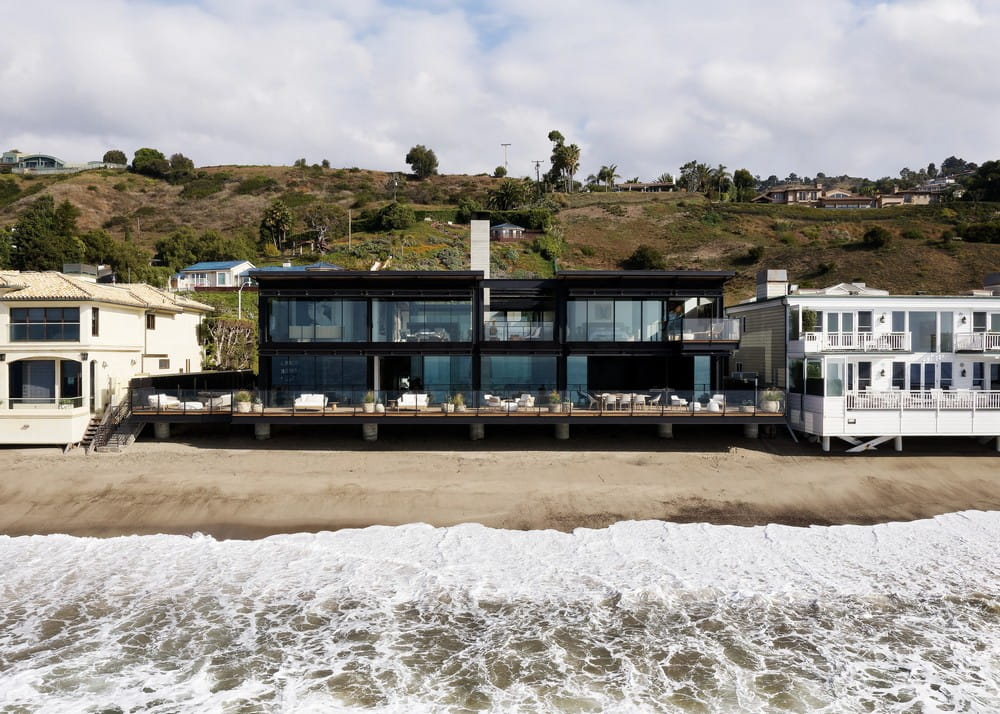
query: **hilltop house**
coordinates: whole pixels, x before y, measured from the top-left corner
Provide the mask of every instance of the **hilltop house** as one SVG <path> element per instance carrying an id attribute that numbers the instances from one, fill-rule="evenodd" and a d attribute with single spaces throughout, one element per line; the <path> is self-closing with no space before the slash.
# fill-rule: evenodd
<path id="1" fill-rule="evenodd" d="M 857 283 L 843 283 L 819 290 L 790 289 L 783 269 L 759 272 L 756 299 L 727 309 L 728 316 L 742 320 L 742 340 L 732 359 L 737 372 L 757 374 L 760 381 L 787 391 L 787 415 L 790 428 L 820 438 L 824 450 L 829 450 L 831 437 L 846 440 L 859 452 L 891 439 L 900 451 L 903 436 L 967 435 L 995 438 L 1000 451 L 1000 272 L 987 276 L 986 288 L 957 296 L 895 295 Z"/>
<path id="2" fill-rule="evenodd" d="M 72 444 L 80 441 L 92 417 L 120 398 L 134 375 L 201 371 L 202 362 L 199 329 L 203 316 L 213 308 L 143 284 L 100 285 L 93 280 L 54 272 L 0 271 L 0 444 Z"/>
<path id="3" fill-rule="evenodd" d="M 127 164 L 117 164 L 100 161 L 93 161 L 81 164 L 70 164 L 54 156 L 42 154 L 27 154 L 14 149 L 4 152 L 0 158 L 0 166 L 10 167 L 11 173 L 20 174 L 56 174 L 73 173 L 101 168 L 116 169 L 125 169 Z"/>
<path id="4" fill-rule="evenodd" d="M 248 271 L 254 269 L 254 265 L 248 261 L 231 260 L 227 261 L 200 262 L 184 268 L 170 278 L 171 287 L 177 290 L 195 290 L 203 288 L 238 288 L 247 278 Z"/>

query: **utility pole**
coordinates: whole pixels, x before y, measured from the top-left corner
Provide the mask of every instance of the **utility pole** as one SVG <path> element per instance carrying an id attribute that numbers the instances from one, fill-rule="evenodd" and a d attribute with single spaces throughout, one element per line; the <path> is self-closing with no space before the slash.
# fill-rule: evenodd
<path id="1" fill-rule="evenodd" d="M 351 209 L 348 209 L 349 227 L 349 250 L 351 249 L 352 237 L 352 218 Z"/>
<path id="2" fill-rule="evenodd" d="M 505 172 L 508 168 L 508 149 L 511 145 L 511 143 L 500 143 L 504 151 L 504 166 Z"/>

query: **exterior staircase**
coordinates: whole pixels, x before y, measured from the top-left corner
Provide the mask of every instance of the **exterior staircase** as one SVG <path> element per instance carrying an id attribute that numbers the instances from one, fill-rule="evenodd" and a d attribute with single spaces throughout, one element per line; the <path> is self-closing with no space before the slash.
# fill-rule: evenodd
<path id="1" fill-rule="evenodd" d="M 119 404 L 115 405 L 109 405 L 96 430 L 95 434 L 88 447 L 87 454 L 95 452 L 101 453 L 119 452 L 131 445 L 145 426 L 145 422 L 133 420 L 131 411 L 132 393 L 129 389 Z"/>
<path id="2" fill-rule="evenodd" d="M 101 424 L 103 420 L 103 416 L 94 416 L 89 423 L 86 429 L 83 437 L 79 443 L 79 446 L 83 448 L 88 454 L 92 450 L 91 446 L 96 437 Z"/>

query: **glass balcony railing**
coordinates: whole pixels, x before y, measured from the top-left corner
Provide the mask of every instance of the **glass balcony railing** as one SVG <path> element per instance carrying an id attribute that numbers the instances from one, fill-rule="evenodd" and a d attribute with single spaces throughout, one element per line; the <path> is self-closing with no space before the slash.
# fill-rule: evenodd
<path id="1" fill-rule="evenodd" d="M 519 341 L 552 341 L 554 333 L 554 323 L 550 321 L 533 322 L 525 321 L 508 321 L 492 320 L 484 324 L 484 337 L 486 341 L 498 341 L 502 342 Z"/>
<path id="2" fill-rule="evenodd" d="M 698 318 L 692 319 L 685 318 L 682 322 L 680 333 L 681 339 L 685 342 L 738 342 L 740 338 L 740 319 L 702 319 Z"/>

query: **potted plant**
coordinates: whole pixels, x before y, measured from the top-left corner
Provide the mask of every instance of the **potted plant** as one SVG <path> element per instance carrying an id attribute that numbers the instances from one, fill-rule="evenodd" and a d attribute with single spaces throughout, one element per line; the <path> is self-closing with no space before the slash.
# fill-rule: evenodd
<path id="1" fill-rule="evenodd" d="M 236 392 L 234 399 L 236 406 L 236 411 L 242 413 L 249 413 L 251 409 L 252 396 L 250 392 L 246 390 L 241 390 Z"/>
<path id="2" fill-rule="evenodd" d="M 446 395 L 443 402 L 441 404 L 441 409 L 443 413 L 452 413 L 455 409 L 455 405 L 450 395 Z"/>
<path id="3" fill-rule="evenodd" d="M 741 411 L 744 413 L 754 413 L 754 403 L 750 400 L 744 400 L 741 404 Z"/>
<path id="4" fill-rule="evenodd" d="M 779 389 L 773 388 L 769 388 L 761 391 L 761 410 L 765 412 L 776 413 L 781 410 L 781 403 L 784 397 L 784 393 Z"/>
<path id="5" fill-rule="evenodd" d="M 252 400 L 252 411 L 256 413 L 263 413 L 263 405 L 262 401 L 258 395 L 255 395 Z"/>
<path id="6" fill-rule="evenodd" d="M 464 399 L 464 395 L 461 393 L 456 393 L 451 401 L 453 405 L 456 412 L 466 412 L 466 407 Z"/>
<path id="7" fill-rule="evenodd" d="M 376 396 L 374 391 L 367 391 L 364 396 L 363 401 L 363 409 L 364 413 L 375 413 Z"/>
<path id="8" fill-rule="evenodd" d="M 549 403 L 549 409 L 550 413 L 560 413 L 562 410 L 562 398 L 560 393 L 556 390 L 552 390 L 548 395 Z"/>
<path id="9" fill-rule="evenodd" d="M 60 398 L 58 402 L 59 408 L 64 409 L 72 408 L 74 399 L 70 398 Z"/>

